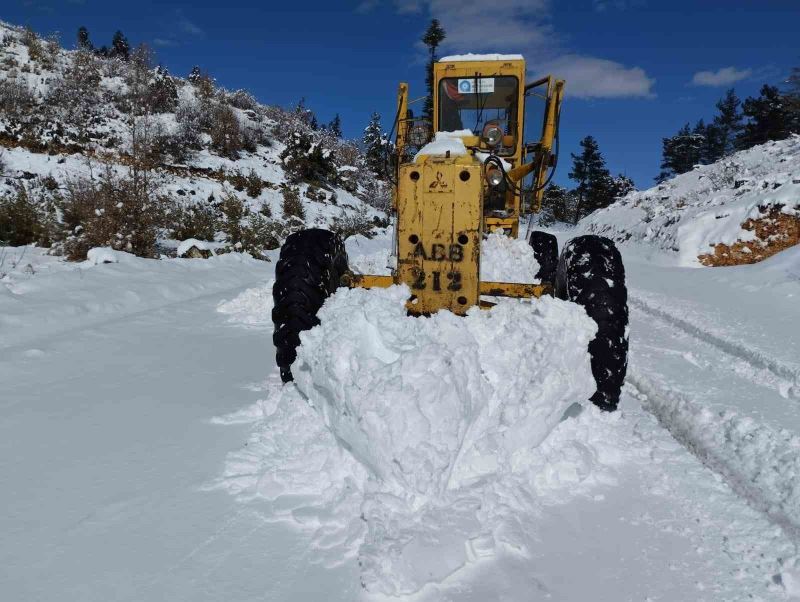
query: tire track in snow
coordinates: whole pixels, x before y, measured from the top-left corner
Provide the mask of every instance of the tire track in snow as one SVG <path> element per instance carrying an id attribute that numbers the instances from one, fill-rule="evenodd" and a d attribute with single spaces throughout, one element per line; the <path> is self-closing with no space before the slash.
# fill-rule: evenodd
<path id="1" fill-rule="evenodd" d="M 793 539 L 800 540 L 800 437 L 789 430 L 753 417 L 734 403 L 721 405 L 714 401 L 720 379 L 730 383 L 729 371 L 757 390 L 774 389 L 784 398 L 797 396 L 795 369 L 739 342 L 731 341 L 648 303 L 633 295 L 629 299 L 633 317 L 639 311 L 641 316 L 636 322 L 656 321 L 641 337 L 632 337 L 640 352 L 633 357 L 628 373 L 627 382 L 646 410 L 653 414 L 667 431 L 702 462 L 723 477 L 738 494 L 778 525 Z M 651 337 L 657 342 L 666 336 L 658 332 L 659 324 L 668 329 L 676 327 L 693 341 L 690 348 L 701 360 L 686 358 L 698 370 L 708 373 L 709 399 L 702 397 L 702 390 L 684 391 L 692 375 L 669 369 L 659 355 L 647 366 Z M 655 353 L 680 354 L 679 350 L 657 349 Z M 769 393 L 773 402 L 782 400 Z"/>
<path id="2" fill-rule="evenodd" d="M 750 365 L 753 369 L 748 377 L 753 382 L 760 385 L 764 385 L 766 381 L 777 381 L 772 384 L 782 397 L 800 399 L 800 369 L 795 368 L 765 354 L 759 350 L 736 341 L 729 339 L 653 305 L 629 291 L 629 305 L 653 317 L 678 328 L 687 334 L 713 346 L 723 353 L 743 361 Z M 772 378 L 757 377 L 758 371 L 767 371 Z M 741 370 L 736 373 L 741 374 Z"/>
<path id="3" fill-rule="evenodd" d="M 733 411 L 715 412 L 677 392 L 663 386 L 634 369 L 629 373 L 627 381 L 645 409 L 653 414 L 662 426 L 704 464 L 722 476 L 736 492 L 783 529 L 794 540 L 800 540 L 800 438 L 785 429 L 777 431 L 750 418 Z"/>

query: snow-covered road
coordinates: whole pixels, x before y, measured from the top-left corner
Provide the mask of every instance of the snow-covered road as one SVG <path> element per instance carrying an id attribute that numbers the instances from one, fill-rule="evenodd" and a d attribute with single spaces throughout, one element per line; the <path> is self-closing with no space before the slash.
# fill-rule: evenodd
<path id="1" fill-rule="evenodd" d="M 608 416 L 590 408 L 560 423 L 529 460 L 531 482 L 466 491 L 448 507 L 429 506 L 422 514 L 373 503 L 354 463 L 294 389 L 279 387 L 272 361 L 269 282 L 273 265 L 230 257 L 212 260 L 134 261 L 37 275 L 0 288 L 0 534 L 0 598 L 11 600 L 331 600 L 382 599 L 374 585 L 414 582 L 427 584 L 409 600 L 782 600 L 800 592 L 796 562 L 800 511 L 800 389 L 797 254 L 745 269 L 690 270 L 672 267 L 667 259 L 630 246 L 624 252 L 631 291 L 631 369 L 620 412 Z M 494 536 L 463 540 L 492 527 Z M 495 516 L 480 512 L 491 502 Z"/>

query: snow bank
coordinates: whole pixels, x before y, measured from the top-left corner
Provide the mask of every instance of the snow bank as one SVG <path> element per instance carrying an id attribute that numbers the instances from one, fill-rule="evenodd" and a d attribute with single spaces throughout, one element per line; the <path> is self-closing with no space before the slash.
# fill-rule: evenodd
<path id="1" fill-rule="evenodd" d="M 194 238 L 190 238 L 179 242 L 176 251 L 176 257 L 182 257 L 194 247 L 201 251 L 206 251 L 213 255 L 215 254 L 215 249 L 222 245 L 218 243 L 200 240 Z"/>
<path id="2" fill-rule="evenodd" d="M 491 311 L 473 310 L 464 319 L 445 311 L 428 318 L 407 317 L 405 303 L 410 293 L 404 285 L 382 290 L 341 289 L 325 304 L 319 314 L 321 325 L 301 334 L 301 344 L 293 371 L 298 388 L 311 400 L 333 433 L 373 474 L 393 490 L 435 497 L 441 492 L 507 469 L 514 456 L 540 444 L 573 402 L 588 399 L 594 389 L 587 348 L 597 328 L 580 307 L 551 298 L 533 303 L 502 304 Z"/>
<path id="3" fill-rule="evenodd" d="M 253 259 L 246 255 L 231 253 L 201 261 L 182 259 L 151 260 L 108 249 L 92 249 L 89 260 L 80 263 L 54 262 L 48 264 L 51 269 L 23 278 L 7 278 L 0 282 L 0 349 L 54 336 L 59 333 L 175 303 L 184 303 L 201 296 L 251 284 L 263 279 L 271 264 Z"/>
<path id="4" fill-rule="evenodd" d="M 229 322 L 249 327 L 255 327 L 272 328 L 272 319 L 271 314 L 274 303 L 272 289 L 275 281 L 274 277 L 262 286 L 247 289 L 233 299 L 220 303 L 217 307 L 218 312 L 229 315 Z"/>
<path id="5" fill-rule="evenodd" d="M 781 213 L 799 215 L 800 202 L 800 135 L 787 140 L 767 143 L 738 153 L 711 165 L 698 167 L 648 190 L 632 192 L 607 208 L 596 211 L 578 223 L 586 232 L 606 235 L 618 241 L 641 241 L 679 254 L 681 264 L 688 267 L 699 267 L 698 256 L 712 252 L 714 245 L 753 240 L 754 233 L 741 227 L 746 220 L 760 218 L 763 208 L 782 206 Z"/>
<path id="6" fill-rule="evenodd" d="M 115 250 L 110 247 L 98 247 L 90 249 L 87 253 L 87 260 L 83 262 L 84 266 L 116 263 L 122 263 L 135 261 L 135 256 L 129 253 Z"/>

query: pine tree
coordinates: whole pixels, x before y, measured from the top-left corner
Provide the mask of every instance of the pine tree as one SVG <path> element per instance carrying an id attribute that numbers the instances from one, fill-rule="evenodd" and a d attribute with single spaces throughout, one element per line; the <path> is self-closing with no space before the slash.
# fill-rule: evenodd
<path id="1" fill-rule="evenodd" d="M 77 48 L 81 50 L 93 50 L 93 46 L 90 40 L 88 29 L 84 26 L 82 26 L 78 29 L 77 36 Z"/>
<path id="2" fill-rule="evenodd" d="M 550 184 L 545 188 L 542 200 L 542 217 L 540 217 L 540 224 L 547 225 L 553 221 L 572 223 L 577 221 L 576 213 L 578 202 L 578 196 L 576 192 L 565 188 L 555 184 Z"/>
<path id="3" fill-rule="evenodd" d="M 580 155 L 572 154 L 573 168 L 568 177 L 579 184 L 576 189 L 578 196 L 577 220 L 598 209 L 610 205 L 614 199 L 614 184 L 600 151 L 597 141 L 591 136 L 586 136 L 580 143 L 582 150 Z"/>
<path id="4" fill-rule="evenodd" d="M 800 122 L 793 114 L 789 100 L 774 86 L 764 85 L 761 89 L 759 98 L 746 98 L 743 107 L 743 111 L 748 120 L 736 142 L 737 148 L 743 150 L 768 141 L 785 139 L 793 132 L 800 131 Z"/>
<path id="5" fill-rule="evenodd" d="M 789 124 L 788 128 L 791 133 L 800 134 L 800 67 L 794 67 L 786 82 L 786 91 L 783 96 L 785 100 L 787 112 L 789 116 Z"/>
<path id="6" fill-rule="evenodd" d="M 364 152 L 366 165 L 375 174 L 382 175 L 385 170 L 387 147 L 388 142 L 381 126 L 381 117 L 379 113 L 374 112 L 371 117 L 369 124 L 365 129 L 362 139 L 362 147 Z"/>
<path id="7" fill-rule="evenodd" d="M 337 138 L 342 138 L 341 121 L 340 115 L 337 113 L 331 122 L 328 124 L 326 129 L 334 136 Z"/>
<path id="8" fill-rule="evenodd" d="M 786 82 L 787 86 L 787 91 L 786 96 L 788 100 L 790 109 L 795 121 L 800 122 L 800 67 L 794 67 Z"/>
<path id="9" fill-rule="evenodd" d="M 426 78 L 427 96 L 424 103 L 423 114 L 429 121 L 433 116 L 433 88 L 434 84 L 433 73 L 434 64 L 436 61 L 436 52 L 438 47 L 446 37 L 445 31 L 441 26 L 437 19 L 432 19 L 428 28 L 422 38 L 422 42 L 427 46 L 429 54 L 429 60 L 426 66 Z"/>
<path id="10" fill-rule="evenodd" d="M 701 120 L 693 131 L 686 123 L 675 136 L 662 139 L 662 161 L 661 165 L 662 171 L 656 179 L 659 183 L 675 175 L 688 172 L 700 161 L 705 143 L 704 131 L 705 127 Z"/>
<path id="11" fill-rule="evenodd" d="M 177 88 L 174 81 L 170 76 L 166 68 L 162 66 L 157 66 L 153 71 L 149 82 L 150 102 L 150 107 L 153 112 L 162 113 L 173 112 L 177 105 L 178 99 Z"/>
<path id="12" fill-rule="evenodd" d="M 627 176 L 619 173 L 613 180 L 613 197 L 616 199 L 623 197 L 629 193 L 636 190 L 636 188 L 633 180 Z"/>
<path id="13" fill-rule="evenodd" d="M 710 136 L 709 145 L 709 163 L 713 163 L 722 158 L 731 154 L 735 151 L 735 140 L 742 128 L 742 115 L 740 111 L 741 102 L 736 95 L 734 89 L 729 89 L 724 97 L 716 103 L 718 113 L 714 118 L 712 123 L 714 136 Z"/>
<path id="14" fill-rule="evenodd" d="M 317 118 L 313 111 L 305 106 L 305 97 L 302 97 L 298 102 L 294 109 L 294 113 L 312 130 L 318 130 L 319 126 Z"/>
<path id="15" fill-rule="evenodd" d="M 130 48 L 129 43 L 121 31 L 117 30 L 112 39 L 112 47 L 110 51 L 109 56 L 113 58 L 118 58 L 127 61 L 130 56 Z"/>
<path id="16" fill-rule="evenodd" d="M 200 80 L 202 78 L 202 74 L 201 70 L 199 66 L 194 66 L 191 70 L 187 78 L 188 81 L 193 84 L 197 84 Z"/>

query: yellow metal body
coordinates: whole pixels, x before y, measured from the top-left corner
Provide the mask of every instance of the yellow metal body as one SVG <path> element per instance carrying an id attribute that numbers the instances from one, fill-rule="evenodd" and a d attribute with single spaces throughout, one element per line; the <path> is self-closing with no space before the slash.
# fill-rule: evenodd
<path id="1" fill-rule="evenodd" d="M 352 287 L 384 287 L 399 283 L 408 284 L 412 294 L 408 304 L 409 313 L 429 314 L 445 308 L 463 316 L 471 307 L 492 306 L 480 296 L 537 297 L 552 292 L 552 283 L 521 283 L 482 282 L 480 276 L 480 250 L 483 233 L 499 228 L 516 238 L 523 209 L 522 182 L 532 174 L 532 193 L 528 209 L 538 211 L 548 170 L 552 165 L 552 148 L 557 135 L 558 115 L 564 82 L 548 77 L 525 84 L 526 66 L 524 60 L 438 62 L 434 65 L 433 132 L 439 131 L 440 81 L 444 78 L 471 79 L 481 79 L 510 76 L 517 79 L 517 98 L 507 100 L 517 107 L 516 123 L 509 121 L 501 143 L 508 183 L 503 209 L 488 212 L 484 203 L 490 191 L 486 176 L 485 158 L 493 151 L 476 135 L 465 132 L 461 138 L 469 152 L 465 155 L 417 155 L 413 160 L 408 151 L 412 118 L 401 118 L 397 125 L 396 148 L 400 161 L 395 170 L 396 184 L 393 191 L 393 208 L 396 212 L 395 252 L 398 266 L 391 276 L 346 274 L 342 283 Z M 541 87 L 545 90 L 539 94 L 545 101 L 541 138 L 525 145 L 525 99 Z M 402 82 L 398 90 L 398 115 L 405 117 L 408 112 L 408 85 Z"/>

